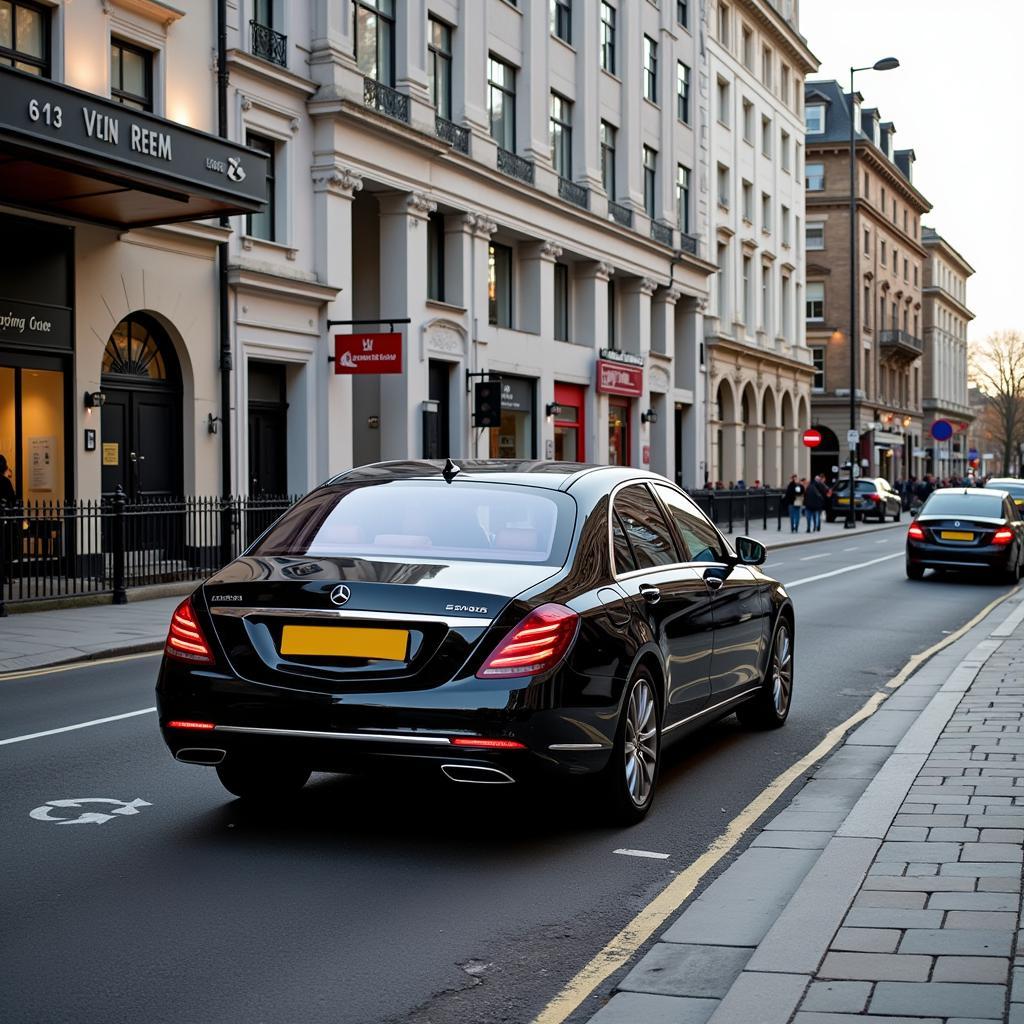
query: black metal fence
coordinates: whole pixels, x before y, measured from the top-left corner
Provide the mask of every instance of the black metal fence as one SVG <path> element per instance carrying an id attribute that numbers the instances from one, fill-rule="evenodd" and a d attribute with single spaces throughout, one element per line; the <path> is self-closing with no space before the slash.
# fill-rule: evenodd
<path id="1" fill-rule="evenodd" d="M 32 502 L 9 507 L 0 502 L 0 616 L 5 613 L 5 603 L 110 593 L 114 603 L 125 603 L 128 587 L 203 579 L 236 556 L 297 500 L 291 497 L 193 497 L 131 501 L 121 492 L 112 498 L 94 501 Z"/>
<path id="2" fill-rule="evenodd" d="M 753 490 L 693 490 L 687 492 L 694 501 L 723 532 L 731 535 L 738 530 L 746 534 L 751 528 L 767 530 L 770 524 L 780 531 L 785 511 L 783 504 L 784 491 L 772 489 Z"/>

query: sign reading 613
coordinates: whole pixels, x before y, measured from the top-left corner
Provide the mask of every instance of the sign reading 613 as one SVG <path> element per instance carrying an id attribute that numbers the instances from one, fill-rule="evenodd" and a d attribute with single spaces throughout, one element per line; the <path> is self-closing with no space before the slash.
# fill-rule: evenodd
<path id="1" fill-rule="evenodd" d="M 34 97 L 28 104 L 28 113 L 31 121 L 36 122 L 43 120 L 46 124 L 58 129 L 62 128 L 62 108 L 58 105 L 47 102 L 41 105 Z"/>

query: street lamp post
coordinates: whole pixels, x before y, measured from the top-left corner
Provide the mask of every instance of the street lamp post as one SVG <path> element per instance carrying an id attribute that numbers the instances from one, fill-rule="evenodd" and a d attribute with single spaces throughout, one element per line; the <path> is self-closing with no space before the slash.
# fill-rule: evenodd
<path id="1" fill-rule="evenodd" d="M 899 60 L 893 57 L 886 57 L 869 66 L 850 69 L 850 100 L 849 117 L 850 121 L 849 154 L 849 217 L 850 227 L 849 250 L 850 273 L 849 294 L 850 398 L 850 439 L 855 431 L 858 435 L 856 407 L 857 359 L 860 346 L 857 327 L 857 307 L 858 275 L 856 271 L 857 259 L 856 151 L 856 129 L 854 91 L 854 76 L 856 72 L 867 70 L 887 71 L 899 67 Z M 857 447 L 852 440 L 848 443 L 850 468 L 849 481 L 849 505 L 845 528 L 851 529 L 856 527 L 854 458 Z"/>

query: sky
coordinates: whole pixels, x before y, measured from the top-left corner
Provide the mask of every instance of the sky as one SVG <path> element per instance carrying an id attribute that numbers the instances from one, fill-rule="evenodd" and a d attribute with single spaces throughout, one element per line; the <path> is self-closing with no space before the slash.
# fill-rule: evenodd
<path id="1" fill-rule="evenodd" d="M 921 222 L 936 229 L 977 271 L 967 283 L 967 305 L 977 316 L 968 329 L 968 342 L 980 342 L 997 330 L 1024 329 L 1024 114 L 1018 100 L 1021 82 L 1021 41 L 1024 37 L 1024 0 L 807 0 L 800 0 L 800 29 L 821 64 L 820 72 L 808 77 L 837 79 L 848 89 L 850 66 L 869 66 L 884 56 L 897 56 L 902 67 L 889 72 L 858 71 L 854 85 L 864 98 L 864 108 L 878 107 L 882 120 L 896 124 L 895 148 L 915 150 L 914 184 L 934 206 Z"/>

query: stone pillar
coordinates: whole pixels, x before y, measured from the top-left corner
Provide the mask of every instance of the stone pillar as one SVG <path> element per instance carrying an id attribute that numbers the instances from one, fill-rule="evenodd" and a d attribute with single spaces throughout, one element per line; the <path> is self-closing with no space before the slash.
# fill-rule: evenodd
<path id="1" fill-rule="evenodd" d="M 554 190 L 549 125 L 550 104 L 549 79 L 550 27 L 549 3 L 530 3 L 523 5 L 523 68 L 518 72 L 517 105 L 517 144 L 519 152 L 535 162 L 535 182 L 539 187 L 546 177 Z"/>
<path id="2" fill-rule="evenodd" d="M 650 408 L 649 377 L 649 355 L 651 344 L 651 299 L 657 287 L 657 281 L 647 277 L 626 279 L 621 292 L 622 305 L 623 349 L 641 357 L 644 361 L 644 390 L 642 396 L 631 403 L 630 444 L 629 465 L 643 467 L 643 447 L 650 444 L 650 425 L 641 423 L 640 413 Z"/>
<path id="3" fill-rule="evenodd" d="M 599 105 L 601 74 L 599 59 L 587 60 L 577 59 L 576 64 L 576 115 L 573 130 L 573 176 L 576 181 L 599 193 L 603 193 L 599 130 L 600 126 Z M 600 54 L 600 4 L 592 1 L 574 4 L 573 15 L 574 44 L 580 54 Z"/>
<path id="4" fill-rule="evenodd" d="M 555 242 L 545 241 L 519 249 L 520 285 L 520 330 L 539 335 L 546 340 L 554 340 L 554 263 L 563 251 Z"/>
<path id="5" fill-rule="evenodd" d="M 427 297 L 427 218 L 437 207 L 424 193 L 411 193 L 389 193 L 380 195 L 380 317 L 421 317 Z M 414 343 L 411 323 L 400 328 L 403 336 L 403 373 L 381 375 L 380 441 L 382 459 L 419 458 L 422 452 L 422 421 L 420 404 L 428 395 L 427 364 L 418 345 Z"/>
<path id="6" fill-rule="evenodd" d="M 745 435 L 745 461 L 743 478 L 748 487 L 753 485 L 754 480 L 763 480 L 762 459 L 762 448 L 764 433 L 764 426 L 759 423 L 746 424 Z"/>
<path id="7" fill-rule="evenodd" d="M 575 302 L 575 334 L 580 341 L 588 340 L 595 356 L 601 348 L 607 347 L 608 330 L 607 313 L 608 294 L 607 285 L 615 267 L 604 261 L 581 265 L 576 275 Z M 586 389 L 587 400 L 586 421 L 590 435 L 586 440 L 587 460 L 599 464 L 606 464 L 608 460 L 608 396 L 596 392 L 596 367 L 594 385 Z"/>
<path id="8" fill-rule="evenodd" d="M 764 428 L 764 454 L 761 479 L 764 486 L 777 487 L 788 482 L 788 477 L 784 477 L 781 466 L 783 435 L 782 428 L 776 425 L 769 425 Z"/>
<path id="9" fill-rule="evenodd" d="M 650 348 L 653 352 L 674 357 L 676 350 L 676 322 L 675 318 L 676 304 L 683 294 L 679 287 L 658 288 L 653 298 L 652 307 Z"/>
<path id="10" fill-rule="evenodd" d="M 335 163 L 313 166 L 312 177 L 314 200 L 315 263 L 319 280 L 341 288 L 334 300 L 326 305 L 325 319 L 346 320 L 352 317 L 351 263 L 352 259 L 352 205 L 354 194 L 363 187 L 362 177 Z M 333 352 L 333 331 L 323 324 L 323 334 L 328 340 L 312 369 L 315 376 L 315 417 L 312 431 L 311 479 L 322 480 L 352 466 L 352 376 L 336 375 L 326 357 Z"/>

